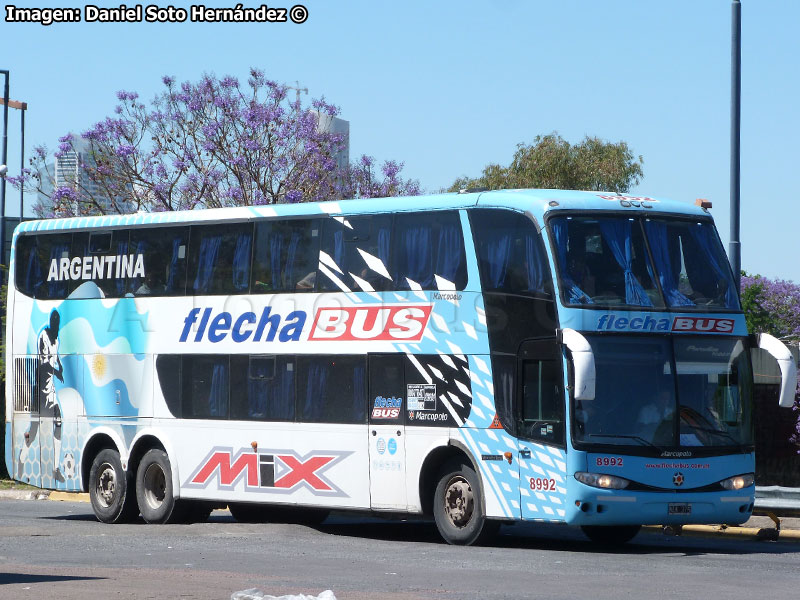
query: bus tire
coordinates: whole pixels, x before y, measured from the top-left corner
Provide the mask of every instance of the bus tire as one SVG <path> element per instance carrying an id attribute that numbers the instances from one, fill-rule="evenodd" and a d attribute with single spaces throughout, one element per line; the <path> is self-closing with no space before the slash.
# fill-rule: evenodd
<path id="1" fill-rule="evenodd" d="M 499 522 L 487 520 L 482 510 L 479 478 L 472 467 L 460 461 L 449 462 L 441 471 L 434 497 L 433 513 L 437 528 L 440 534 L 447 543 L 455 545 L 468 545 L 487 542 L 499 530 Z"/>
<path id="2" fill-rule="evenodd" d="M 581 528 L 585 535 L 592 541 L 600 544 L 613 546 L 625 544 L 634 538 L 641 529 L 641 525 L 628 525 L 626 526 L 582 526 Z"/>
<path id="3" fill-rule="evenodd" d="M 160 449 L 150 449 L 142 458 L 137 469 L 136 486 L 136 496 L 140 512 L 146 522 L 152 524 L 159 524 L 179 522 L 183 520 L 184 514 L 174 496 L 172 482 L 171 466 L 167 453 Z"/>
<path id="4" fill-rule="evenodd" d="M 115 450 L 105 449 L 99 452 L 91 466 L 89 476 L 89 495 L 93 510 L 99 521 L 106 523 L 130 523 L 139 515 L 133 487 L 134 483 L 132 475 L 123 469 L 119 455 Z"/>

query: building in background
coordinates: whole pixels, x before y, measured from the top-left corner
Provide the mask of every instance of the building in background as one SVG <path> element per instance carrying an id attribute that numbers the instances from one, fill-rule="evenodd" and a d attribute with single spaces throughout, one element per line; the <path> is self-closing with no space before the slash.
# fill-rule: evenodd
<path id="1" fill-rule="evenodd" d="M 91 143 L 73 134 L 72 139 L 72 149 L 55 157 L 55 161 L 46 165 L 45 172 L 41 173 L 41 189 L 39 193 L 39 201 L 45 209 L 52 207 L 52 194 L 54 190 L 64 187 L 74 188 L 81 196 L 93 198 L 105 212 L 111 211 L 111 199 L 107 197 L 104 191 L 92 180 L 87 169 L 95 164 L 91 149 Z M 118 205 L 125 206 L 128 201 L 123 198 L 117 198 Z M 76 205 L 76 215 L 80 211 Z M 50 211 L 45 210 L 45 215 Z"/>
<path id="2" fill-rule="evenodd" d="M 349 165 L 349 121 L 341 119 L 322 113 L 317 112 L 318 120 L 318 130 L 322 132 L 343 134 L 343 148 L 334 156 L 339 170 L 345 170 Z"/>

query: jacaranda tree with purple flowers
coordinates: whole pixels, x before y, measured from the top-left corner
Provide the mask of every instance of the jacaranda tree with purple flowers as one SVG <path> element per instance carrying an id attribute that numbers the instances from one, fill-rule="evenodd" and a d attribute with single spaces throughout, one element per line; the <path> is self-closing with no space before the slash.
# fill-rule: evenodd
<path id="1" fill-rule="evenodd" d="M 74 152 L 87 176 L 58 187 L 46 167 L 49 152 L 43 147 L 37 147 L 30 168 L 12 182 L 23 181 L 50 199 L 36 207 L 42 217 L 146 211 L 162 211 L 365 197 L 420 194 L 419 183 L 401 178 L 402 163 L 387 160 L 378 171 L 373 158 L 364 156 L 352 166 L 340 167 L 335 159 L 346 143 L 342 135 L 325 126 L 340 110 L 323 99 L 312 100 L 310 107 L 301 105 L 299 97 L 290 98 L 288 87 L 266 78 L 263 72 L 251 68 L 249 80 L 243 86 L 235 77 L 206 75 L 197 82 L 176 83 L 173 77 L 163 77 L 164 90 L 147 105 L 135 92 L 119 91 L 115 114 L 100 121 L 79 136 L 69 134 L 62 137 L 56 156 Z"/>
<path id="2" fill-rule="evenodd" d="M 741 280 L 741 292 L 742 304 L 750 333 L 769 333 L 787 342 L 794 343 L 800 342 L 800 285 L 781 279 L 770 279 L 759 275 L 751 276 L 743 272 Z M 798 381 L 794 410 L 798 412 L 798 421 L 790 441 L 800 447 L 800 381 Z"/>

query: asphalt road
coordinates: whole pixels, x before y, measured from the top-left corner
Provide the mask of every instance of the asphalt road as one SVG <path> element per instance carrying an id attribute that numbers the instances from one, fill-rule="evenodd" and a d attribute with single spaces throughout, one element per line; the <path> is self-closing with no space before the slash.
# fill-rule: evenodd
<path id="1" fill-rule="evenodd" d="M 598 547 L 585 539 L 579 530 L 558 526 L 523 524 L 503 528 L 495 544 L 487 547 L 451 547 L 440 542 L 432 524 L 334 516 L 317 528 L 288 524 L 237 524 L 226 511 L 215 511 L 207 523 L 188 525 L 105 525 L 96 521 L 88 503 L 0 500 L 0 598 L 69 600 L 80 598 L 191 598 L 227 600 L 233 592 L 255 587 L 274 595 L 303 593 L 316 595 L 331 588 L 338 599 L 438 599 L 561 598 L 594 600 L 632 598 L 724 598 L 783 597 L 796 592 L 800 544 L 713 538 L 672 538 L 644 532 L 620 550 Z"/>

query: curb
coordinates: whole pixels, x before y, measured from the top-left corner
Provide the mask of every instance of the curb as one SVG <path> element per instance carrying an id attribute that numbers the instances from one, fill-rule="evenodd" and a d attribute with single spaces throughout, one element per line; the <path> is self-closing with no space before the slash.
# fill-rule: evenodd
<path id="1" fill-rule="evenodd" d="M 50 494 L 50 492 L 43 490 L 17 490 L 11 489 L 9 490 L 0 490 L 0 499 L 15 500 L 46 500 Z"/>
<path id="2" fill-rule="evenodd" d="M 54 501 L 62 501 L 77 502 L 90 503 L 89 493 L 74 492 L 52 491 L 49 495 L 49 500 Z"/>
<path id="3" fill-rule="evenodd" d="M 795 543 L 800 542 L 800 530 L 781 530 L 774 528 L 758 528 L 718 525 L 684 525 L 681 530 L 681 535 L 696 537 L 713 537 L 747 539 L 769 541 L 782 541 Z M 662 532 L 662 528 L 658 526 L 646 526 L 644 530 L 654 533 Z"/>

